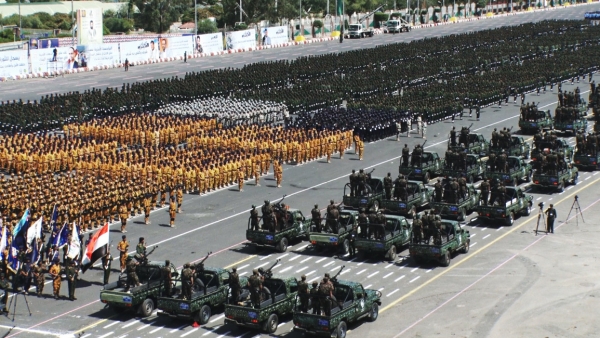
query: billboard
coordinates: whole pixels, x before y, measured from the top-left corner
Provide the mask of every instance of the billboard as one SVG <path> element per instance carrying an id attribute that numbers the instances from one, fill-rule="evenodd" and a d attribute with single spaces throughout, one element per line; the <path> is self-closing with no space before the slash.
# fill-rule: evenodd
<path id="1" fill-rule="evenodd" d="M 121 63 L 124 63 L 126 59 L 130 62 L 136 62 L 150 61 L 158 59 L 159 52 L 158 51 L 158 39 L 146 39 L 146 40 L 126 42 L 120 42 L 120 57 Z"/>
<path id="2" fill-rule="evenodd" d="M 78 45 L 103 44 L 103 22 L 102 9 L 98 8 L 94 9 L 81 9 L 77 10 L 77 24 L 76 28 Z"/>
<path id="3" fill-rule="evenodd" d="M 50 71 L 55 70 L 63 69 L 68 63 L 68 59 L 72 56 L 73 48 L 69 47 L 59 47 L 59 48 L 43 48 L 30 51 L 31 70 L 33 73 Z M 54 57 L 54 49 L 57 51 L 56 56 L 56 60 Z"/>
<path id="4" fill-rule="evenodd" d="M 219 52 L 223 50 L 223 44 L 222 33 L 218 32 L 220 33 L 215 33 L 199 35 L 196 35 L 195 40 L 195 53 L 204 53 Z"/>
<path id="5" fill-rule="evenodd" d="M 281 44 L 289 42 L 289 35 L 287 26 L 279 26 L 275 27 L 269 27 L 261 29 L 261 39 L 262 45 L 270 45 Z"/>
<path id="6" fill-rule="evenodd" d="M 252 28 L 248 30 L 227 32 L 226 35 L 226 43 L 227 49 L 256 48 L 256 43 L 255 32 Z"/>
<path id="7" fill-rule="evenodd" d="M 27 50 L 20 50 L 16 51 L 12 51 L 0 52 L 0 77 L 12 77 L 16 75 L 23 75 L 29 73 L 28 59 Z"/>
<path id="8" fill-rule="evenodd" d="M 81 46 L 77 46 L 78 67 L 90 67 L 111 65 L 119 63 L 119 56 L 118 43 L 96 44 Z"/>
<path id="9" fill-rule="evenodd" d="M 193 52 L 194 48 L 194 38 L 191 34 L 190 36 L 163 38 L 158 38 L 159 52 L 159 58 L 176 57 L 183 56 L 185 51 L 189 55 Z"/>
<path id="10" fill-rule="evenodd" d="M 59 47 L 59 39 L 55 38 L 51 39 L 46 39 L 38 40 L 38 47 L 41 48 L 52 48 Z"/>

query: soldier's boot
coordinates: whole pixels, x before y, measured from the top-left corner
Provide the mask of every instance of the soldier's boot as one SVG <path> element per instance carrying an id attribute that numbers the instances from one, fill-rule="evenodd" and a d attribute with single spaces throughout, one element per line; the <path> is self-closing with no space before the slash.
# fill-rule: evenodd
<path id="1" fill-rule="evenodd" d="M 121 233 L 126 233 L 126 227 L 125 226 L 121 226 Z"/>
<path id="2" fill-rule="evenodd" d="M 145 223 L 146 225 L 150 224 L 149 219 L 149 217 L 145 217 Z"/>

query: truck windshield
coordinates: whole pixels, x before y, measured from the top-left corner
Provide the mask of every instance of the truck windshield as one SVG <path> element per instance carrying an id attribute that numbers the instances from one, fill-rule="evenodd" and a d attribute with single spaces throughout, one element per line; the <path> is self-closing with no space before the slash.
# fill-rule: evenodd
<path id="1" fill-rule="evenodd" d="M 399 22 L 397 21 L 389 21 L 387 24 L 388 27 L 395 27 L 399 25 Z"/>
<path id="2" fill-rule="evenodd" d="M 350 25 L 349 27 L 349 31 L 356 31 L 360 30 L 360 26 L 356 25 Z"/>

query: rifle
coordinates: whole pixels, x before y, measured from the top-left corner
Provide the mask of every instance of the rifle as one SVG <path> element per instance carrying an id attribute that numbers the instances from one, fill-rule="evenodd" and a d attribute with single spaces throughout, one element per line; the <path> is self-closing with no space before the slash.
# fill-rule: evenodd
<path id="1" fill-rule="evenodd" d="M 156 245 L 148 254 L 145 249 L 142 259 L 141 257 L 141 262 L 140 262 L 142 265 L 146 265 L 148 262 L 148 256 L 152 254 L 158 247 L 158 245 Z"/>
<path id="2" fill-rule="evenodd" d="M 345 267 L 345 265 L 342 265 L 340 269 L 334 276 L 329 279 L 332 281 L 337 281 L 337 277 L 338 277 Z"/>
<path id="3" fill-rule="evenodd" d="M 424 148 L 425 143 L 426 145 L 427 140 L 425 140 L 421 146 L 421 148 L 425 149 Z"/>
<path id="4" fill-rule="evenodd" d="M 471 126 L 472 128 L 473 123 L 471 123 L 471 125 L 466 129 L 470 131 Z"/>
<path id="5" fill-rule="evenodd" d="M 371 175 L 375 170 L 375 169 L 374 167 L 371 171 L 366 174 L 366 176 L 370 179 L 371 179 Z"/>
<path id="6" fill-rule="evenodd" d="M 278 205 L 280 205 L 283 200 L 284 200 L 287 195 L 288 194 L 284 194 L 280 200 L 278 202 L 274 203 L 273 204 L 277 206 Z"/>
<path id="7" fill-rule="evenodd" d="M 203 264 L 208 258 L 212 253 L 212 251 L 210 252 L 208 252 L 206 256 L 198 263 L 196 264 L 197 268 L 199 266 L 203 266 Z"/>
<path id="8" fill-rule="evenodd" d="M 267 269 L 268 270 L 264 270 L 260 273 L 265 277 L 270 278 L 272 277 L 272 273 L 271 270 L 279 263 L 280 259 L 277 259 L 274 264 Z"/>

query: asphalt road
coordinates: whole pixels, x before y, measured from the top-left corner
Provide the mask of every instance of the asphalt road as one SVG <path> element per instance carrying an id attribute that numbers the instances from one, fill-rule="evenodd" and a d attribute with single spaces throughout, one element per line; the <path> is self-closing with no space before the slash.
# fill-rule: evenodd
<path id="1" fill-rule="evenodd" d="M 336 156 L 329 165 L 322 159 L 299 166 L 285 165 L 283 188 L 277 189 L 271 175 L 262 180 L 262 186 L 256 187 L 250 182 L 241 194 L 234 186 L 205 196 L 189 195 L 184 197 L 183 213 L 177 215 L 176 228 L 169 228 L 166 209 L 155 210 L 151 217 L 152 225 L 144 225 L 141 215 L 129 221 L 128 235 L 133 248 L 139 236 L 144 236 L 150 245 L 159 245 L 152 259 L 169 259 L 177 265 L 201 259 L 209 251 L 214 252 L 205 265 L 223 267 L 237 265 L 239 273 L 247 275 L 253 268 L 270 265 L 280 257 L 281 263 L 273 271 L 285 275 L 307 275 L 309 280 L 320 278 L 326 272 L 335 272 L 343 265 L 347 266 L 340 278 L 361 282 L 365 287 L 382 290 L 383 304 L 377 322 L 352 325 L 350 336 L 407 337 L 450 336 L 465 337 L 575 337 L 594 336 L 600 326 L 591 316 L 600 309 L 595 298 L 600 296 L 597 284 L 596 245 L 598 234 L 595 228 L 599 198 L 595 188 L 600 180 L 598 172 L 580 173 L 579 183 L 560 194 L 526 192 L 534 196 L 534 205 L 540 202 L 554 203 L 558 212 L 558 225 L 565 221 L 576 193 L 579 197 L 585 221 L 572 219 L 568 224 L 560 225 L 554 235 L 534 235 L 537 215 L 519 218 L 512 227 L 481 223 L 472 213 L 464 226 L 471 232 L 471 250 L 468 254 L 455 256 L 449 268 L 415 264 L 404 249 L 395 262 L 351 259 L 313 250 L 307 242 L 295 243 L 283 254 L 265 250 L 258 252 L 244 245 L 249 207 L 266 199 L 275 200 L 287 193 L 286 203 L 307 213 L 316 202 L 323 208 L 330 199 L 340 200 L 351 169 L 376 168 L 375 174 L 396 173 L 401 146 L 406 142 L 410 147 L 423 141 L 415 133 L 398 141 L 388 139 L 366 145 L 365 161 L 360 162 L 351 149 L 342 160 Z M 208 325 L 194 329 L 187 323 L 153 316 L 143 319 L 131 314 L 116 315 L 98 300 L 102 271 L 96 268 L 85 274 L 77 289 L 78 300 L 73 302 L 28 296 L 32 316 L 28 315 L 23 297 L 19 296 L 14 323 L 7 319 L 0 323 L 0 329 L 8 330 L 16 326 L 7 337 L 72 336 L 107 338 L 112 337 L 254 337 L 261 333 L 223 325 L 223 313 L 215 313 Z M 489 138 L 492 128 L 517 126 L 519 107 L 512 103 L 501 108 L 491 107 L 483 109 L 481 122 L 469 118 L 453 123 L 458 127 L 473 124 L 473 129 Z M 443 153 L 451 121 L 428 126 L 427 150 Z M 538 102 L 541 108 L 554 110 L 557 90 L 537 96 L 529 94 L 526 100 Z M 276 336 L 299 337 L 292 329 L 291 318 L 283 318 Z M 120 239 L 119 224 L 113 224 L 111 234 L 114 246 Z M 586 80 L 578 84 L 584 93 L 590 88 Z M 47 295 L 52 292 L 49 282 L 44 290 Z M 563 84 L 564 90 L 573 90 L 575 86 Z M 483 21 L 503 24 L 502 19 Z M 462 25 L 452 25 L 439 28 L 454 27 L 461 30 Z M 559 12 L 584 9 L 591 8 L 586 6 Z M 114 262 L 113 279 L 119 264 Z M 66 295 L 66 282 L 61 293 Z M 528 17 L 521 15 L 506 19 Z"/>
<path id="2" fill-rule="evenodd" d="M 122 68 L 68 75 L 63 77 L 30 79 L 0 83 L 0 101 L 21 99 L 26 100 L 34 100 L 49 94 L 73 91 L 81 91 L 92 88 L 120 87 L 127 82 L 140 82 L 153 79 L 185 75 L 186 72 L 229 67 L 240 68 L 249 63 L 287 59 L 294 59 L 300 56 L 314 55 L 368 48 L 391 43 L 403 42 L 460 33 L 464 33 L 504 26 L 517 25 L 527 22 L 535 22 L 543 20 L 558 19 L 578 20 L 583 18 L 585 11 L 600 10 L 600 4 L 596 3 L 582 6 L 539 12 L 527 12 L 516 15 L 413 30 L 409 33 L 389 35 L 385 34 L 377 35 L 372 38 L 358 39 L 345 39 L 341 44 L 337 41 L 272 49 L 243 53 L 193 59 L 185 63 L 181 61 L 131 67 L 129 72 L 124 72 Z"/>

